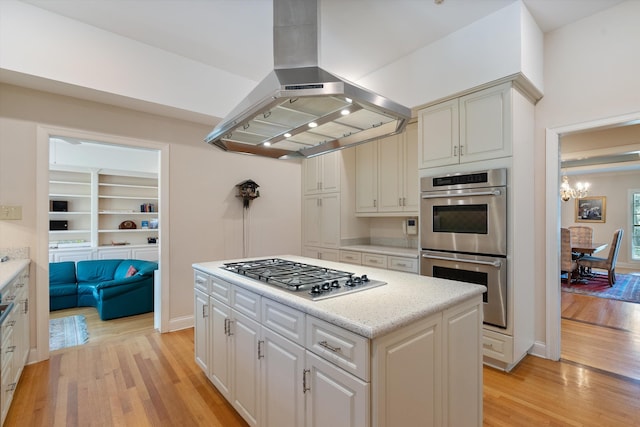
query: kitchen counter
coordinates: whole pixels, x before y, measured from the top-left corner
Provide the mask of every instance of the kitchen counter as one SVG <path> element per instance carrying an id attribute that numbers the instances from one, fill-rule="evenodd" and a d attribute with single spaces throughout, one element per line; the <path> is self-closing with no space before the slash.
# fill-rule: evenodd
<path id="1" fill-rule="evenodd" d="M 10 282 L 23 270 L 25 266 L 29 265 L 30 261 L 29 259 L 11 259 L 7 261 L 0 263 L 0 296 L 3 291 L 5 286 Z"/>
<path id="2" fill-rule="evenodd" d="M 471 284 L 364 266 L 340 263 L 287 255 L 274 257 L 351 272 L 358 275 L 367 274 L 370 279 L 385 281 L 386 285 L 319 301 L 312 301 L 302 298 L 291 292 L 247 278 L 220 268 L 225 262 L 237 262 L 241 260 L 232 260 L 195 263 L 193 268 L 227 281 L 246 289 L 341 327 L 364 337 L 372 339 L 396 330 L 478 296 L 484 292 L 484 287 Z M 256 257 L 252 259 L 262 259 L 270 257 Z"/>
<path id="3" fill-rule="evenodd" d="M 419 249 L 415 248 L 407 248 L 386 246 L 374 245 L 350 245 L 348 246 L 341 246 L 339 250 L 345 250 L 362 252 L 369 253 L 392 256 L 399 256 L 404 257 L 419 258 Z"/>

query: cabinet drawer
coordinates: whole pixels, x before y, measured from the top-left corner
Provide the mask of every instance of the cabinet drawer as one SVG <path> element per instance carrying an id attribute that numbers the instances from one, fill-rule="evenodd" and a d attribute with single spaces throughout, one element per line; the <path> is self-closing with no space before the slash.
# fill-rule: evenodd
<path id="1" fill-rule="evenodd" d="M 340 261 L 342 262 L 354 264 L 361 265 L 362 261 L 362 253 L 354 251 L 345 251 L 341 250 L 340 253 Z"/>
<path id="2" fill-rule="evenodd" d="M 262 298 L 262 324 L 266 327 L 300 345 L 305 346 L 305 314 L 299 311 L 274 301 L 267 298 Z"/>
<path id="3" fill-rule="evenodd" d="M 483 355 L 506 363 L 513 363 L 513 339 L 512 337 L 487 330 L 483 330 L 483 336 L 482 340 L 483 346 Z"/>
<path id="4" fill-rule="evenodd" d="M 381 268 L 387 268 L 387 256 L 383 255 L 370 254 L 364 253 L 362 258 L 362 265 L 364 265 Z"/>
<path id="5" fill-rule="evenodd" d="M 210 279 L 208 275 L 202 272 L 196 271 L 194 273 L 194 288 L 199 290 L 203 292 L 208 296 L 210 291 Z"/>
<path id="6" fill-rule="evenodd" d="M 409 272 L 414 273 L 418 273 L 418 262 L 417 258 L 406 258 L 402 257 L 388 256 L 388 269 L 393 270 Z"/>
<path id="7" fill-rule="evenodd" d="M 232 285 L 225 281 L 215 277 L 210 277 L 209 292 L 211 296 L 224 303 L 230 306 L 231 302 L 231 291 Z"/>
<path id="8" fill-rule="evenodd" d="M 370 373 L 370 343 L 368 339 L 334 325 L 311 316 L 307 316 L 306 321 L 307 326 L 306 337 L 306 348 L 325 359 L 341 367 L 365 381 L 369 381 Z"/>
<path id="9" fill-rule="evenodd" d="M 261 298 L 259 295 L 247 290 L 236 286 L 232 286 L 231 291 L 232 298 L 231 307 L 238 312 L 243 314 L 253 320 L 258 321 L 260 320 L 260 302 Z"/>

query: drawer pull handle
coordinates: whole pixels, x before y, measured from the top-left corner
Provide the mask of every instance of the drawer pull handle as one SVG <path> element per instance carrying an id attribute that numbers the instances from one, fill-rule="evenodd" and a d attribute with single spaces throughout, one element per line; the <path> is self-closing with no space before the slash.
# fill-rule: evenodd
<path id="1" fill-rule="evenodd" d="M 493 344 L 489 343 L 485 343 L 482 345 L 486 348 L 493 348 Z"/>
<path id="2" fill-rule="evenodd" d="M 332 346 L 326 341 L 322 341 L 318 343 L 321 346 L 333 352 L 335 352 L 337 353 L 341 351 L 341 348 Z"/>

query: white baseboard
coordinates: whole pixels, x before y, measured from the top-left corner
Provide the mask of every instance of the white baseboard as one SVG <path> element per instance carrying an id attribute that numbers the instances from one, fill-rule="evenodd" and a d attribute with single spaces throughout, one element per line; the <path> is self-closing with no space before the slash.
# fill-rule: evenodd
<path id="1" fill-rule="evenodd" d="M 180 330 L 194 327 L 194 315 L 187 315 L 189 316 L 177 317 L 179 318 L 170 319 L 169 324 L 169 331 L 166 332 L 171 332 Z"/>

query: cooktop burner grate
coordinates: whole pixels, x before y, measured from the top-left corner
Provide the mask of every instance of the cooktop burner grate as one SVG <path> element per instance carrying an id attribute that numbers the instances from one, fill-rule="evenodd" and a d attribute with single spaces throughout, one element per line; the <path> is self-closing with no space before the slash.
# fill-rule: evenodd
<path id="1" fill-rule="evenodd" d="M 254 279 L 262 282 L 292 291 L 308 291 L 301 294 L 306 297 L 315 300 L 323 299 L 387 284 L 385 282 L 370 280 L 366 275 L 356 276 L 351 272 L 338 270 L 276 258 L 230 263 L 226 263 L 222 268 L 228 271 Z"/>

